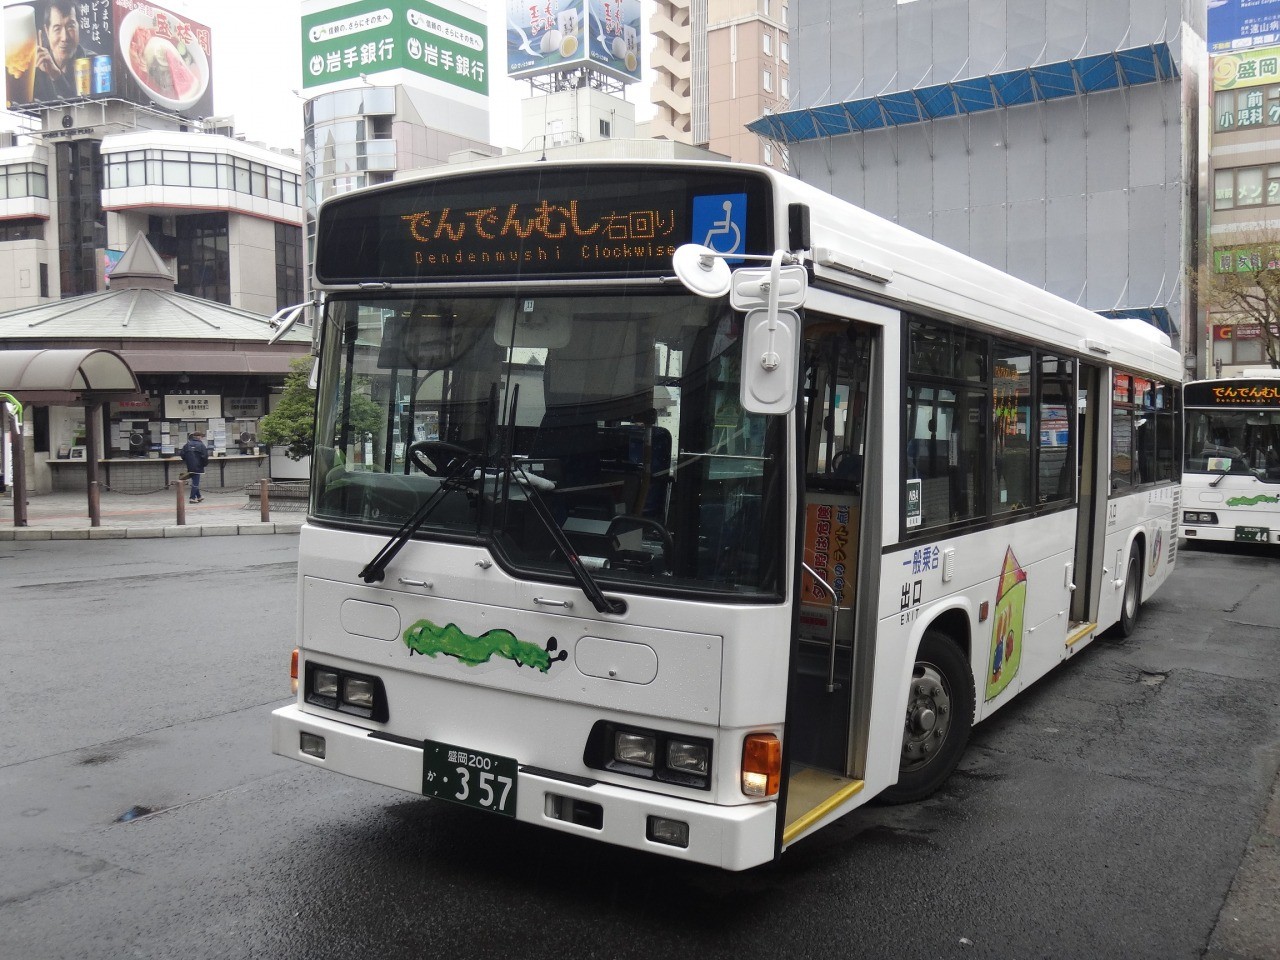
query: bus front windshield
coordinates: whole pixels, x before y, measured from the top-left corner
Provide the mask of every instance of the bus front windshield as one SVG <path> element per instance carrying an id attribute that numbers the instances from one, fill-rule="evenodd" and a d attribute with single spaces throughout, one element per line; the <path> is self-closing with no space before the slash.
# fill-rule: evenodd
<path id="1" fill-rule="evenodd" d="M 614 589 L 698 591 L 744 599 L 777 599 L 782 593 L 785 454 L 785 418 L 746 414 L 739 405 L 740 317 L 726 304 L 680 293 L 635 295 L 621 290 L 549 297 L 531 290 L 512 296 L 331 297 L 327 305 L 313 464 L 311 513 L 314 520 L 390 534 L 422 508 L 415 537 L 484 543 L 515 574 L 555 580 L 567 576 L 566 549 L 574 551 L 595 580 Z"/>
<path id="2" fill-rule="evenodd" d="M 1272 482 L 1280 482 L 1280 410 L 1210 410 L 1189 408 L 1185 411 L 1186 433 L 1184 473 L 1238 474 Z"/>

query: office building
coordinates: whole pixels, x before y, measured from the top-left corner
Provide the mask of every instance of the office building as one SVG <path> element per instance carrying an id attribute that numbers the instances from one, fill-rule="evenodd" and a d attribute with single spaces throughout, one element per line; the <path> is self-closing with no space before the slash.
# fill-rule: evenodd
<path id="1" fill-rule="evenodd" d="M 1195 327 L 1198 312 L 1184 271 L 1199 260 L 1204 207 L 1204 147 L 1199 133 L 1205 93 L 1205 7 L 1191 0 L 1090 0 L 1077 4 L 1032 4 L 987 0 L 804 0 L 790 5 L 790 59 L 804 66 L 791 77 L 791 107 L 751 122 L 751 128 L 789 149 L 792 173 L 890 220 L 1100 313 L 1141 317 L 1174 335 Z"/>

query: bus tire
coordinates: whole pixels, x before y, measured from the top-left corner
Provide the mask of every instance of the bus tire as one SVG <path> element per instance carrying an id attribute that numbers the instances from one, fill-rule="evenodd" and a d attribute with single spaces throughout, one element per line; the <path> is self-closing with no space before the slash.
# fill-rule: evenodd
<path id="1" fill-rule="evenodd" d="M 1111 636 L 1118 638 L 1127 638 L 1133 633 L 1138 622 L 1142 600 L 1142 559 L 1140 549 L 1136 541 L 1131 547 L 1127 566 L 1119 620 L 1110 632 Z"/>
<path id="2" fill-rule="evenodd" d="M 880 800 L 888 805 L 915 802 L 932 794 L 955 769 L 965 749 L 973 721 L 975 705 L 975 688 L 968 661 L 958 645 L 943 631 L 931 628 L 924 633 L 914 668 L 908 696 L 898 782 L 880 793 Z"/>

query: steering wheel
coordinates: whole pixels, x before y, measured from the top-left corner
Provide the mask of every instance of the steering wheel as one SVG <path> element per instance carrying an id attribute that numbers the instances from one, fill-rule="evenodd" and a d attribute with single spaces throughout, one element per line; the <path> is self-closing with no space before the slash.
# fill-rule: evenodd
<path id="1" fill-rule="evenodd" d="M 839 474 L 842 466 L 848 458 L 850 454 L 849 449 L 842 449 L 834 455 L 829 465 L 828 472 L 832 474 Z"/>
<path id="2" fill-rule="evenodd" d="M 444 477 L 464 458 L 472 456 L 473 452 L 463 446 L 440 440 L 426 440 L 413 443 L 407 449 L 408 460 L 424 473 L 433 477 Z"/>
<path id="3" fill-rule="evenodd" d="M 645 529 L 657 531 L 662 544 L 662 555 L 664 569 L 669 572 L 672 568 L 672 558 L 674 551 L 674 543 L 670 534 L 666 527 L 659 522 L 649 518 L 633 515 L 618 515 L 611 520 L 605 535 L 611 542 L 619 535 L 630 530 L 641 530 Z M 616 551 L 620 553 L 625 551 Z"/>

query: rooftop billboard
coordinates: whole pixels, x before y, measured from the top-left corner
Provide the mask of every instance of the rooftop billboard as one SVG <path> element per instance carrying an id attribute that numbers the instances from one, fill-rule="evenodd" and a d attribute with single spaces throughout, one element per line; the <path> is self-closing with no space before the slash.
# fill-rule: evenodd
<path id="1" fill-rule="evenodd" d="M 591 39 L 590 58 L 594 65 L 611 73 L 626 82 L 639 81 L 641 72 L 641 0 L 590 0 L 590 31 Z"/>
<path id="2" fill-rule="evenodd" d="M 1280 44 L 1280 0 L 1207 0 L 1207 14 L 1208 52 L 1213 54 Z"/>
<path id="3" fill-rule="evenodd" d="M 576 68 L 584 64 L 588 55 L 586 40 L 586 0 L 508 0 L 507 29 L 507 65 L 509 77 L 520 78 Z"/>
<path id="4" fill-rule="evenodd" d="M 21 110 L 80 99 L 121 99 L 195 115 L 212 114 L 212 48 L 209 28 L 159 6 L 134 0 L 32 0 L 5 3 L 6 108 Z"/>
<path id="5" fill-rule="evenodd" d="M 421 0 L 363 0 L 302 16 L 302 44 L 303 88 L 308 88 L 402 69 L 439 82 L 484 96 L 488 96 L 488 46 L 486 25 L 445 4 Z"/>
<path id="6" fill-rule="evenodd" d="M 116 51 L 115 85 L 116 95 L 135 103 L 155 105 L 194 116 L 210 116 L 213 112 L 211 35 L 208 27 L 157 5 L 137 0 L 114 0 L 116 31 Z"/>
<path id="7" fill-rule="evenodd" d="M 507 25 L 507 66 L 509 77 L 520 78 L 566 71 L 589 65 L 627 83 L 640 80 L 641 60 L 640 0 L 508 0 Z"/>

